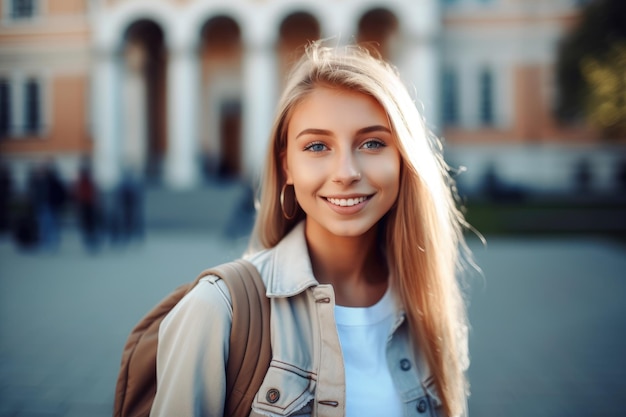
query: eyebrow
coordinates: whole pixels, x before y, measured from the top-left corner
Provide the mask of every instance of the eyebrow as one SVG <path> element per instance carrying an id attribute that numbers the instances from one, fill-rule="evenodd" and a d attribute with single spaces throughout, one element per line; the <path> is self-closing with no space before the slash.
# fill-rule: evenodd
<path id="1" fill-rule="evenodd" d="M 359 129 L 356 133 L 358 135 L 376 132 L 385 132 L 391 134 L 391 130 L 385 126 L 379 125 L 374 125 Z M 301 131 L 296 137 L 296 139 L 301 136 L 309 134 L 313 135 L 332 136 L 332 132 L 328 130 L 311 128 L 309 128 Z"/>

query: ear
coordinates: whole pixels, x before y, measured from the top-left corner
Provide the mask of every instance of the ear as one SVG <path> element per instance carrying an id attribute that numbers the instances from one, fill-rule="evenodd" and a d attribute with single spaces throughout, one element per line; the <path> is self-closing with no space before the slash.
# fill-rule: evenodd
<path id="1" fill-rule="evenodd" d="M 287 155 L 287 151 L 285 148 L 285 150 L 281 152 L 280 156 L 282 171 L 283 171 L 283 175 L 286 180 L 286 184 L 293 184 L 293 181 L 289 167 Z"/>

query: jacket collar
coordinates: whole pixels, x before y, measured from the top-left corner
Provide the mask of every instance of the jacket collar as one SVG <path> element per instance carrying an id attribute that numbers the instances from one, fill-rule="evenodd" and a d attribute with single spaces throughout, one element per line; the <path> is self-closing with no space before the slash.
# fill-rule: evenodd
<path id="1" fill-rule="evenodd" d="M 270 250 L 271 261 L 265 264 L 268 268 L 266 278 L 267 296 L 271 298 L 274 297 L 289 297 L 300 293 L 310 287 L 319 285 L 313 274 L 311 263 L 305 236 L 305 222 L 303 221 L 295 226 L 274 248 Z"/>
<path id="2" fill-rule="evenodd" d="M 313 275 L 312 267 L 305 236 L 305 221 L 302 221 L 293 228 L 276 246 L 251 256 L 250 260 L 258 269 L 265 282 L 266 288 L 266 294 L 268 298 L 284 298 L 293 296 L 303 292 L 308 288 L 320 285 Z M 418 349 L 417 360 L 420 371 L 423 387 L 432 397 L 436 405 L 441 404 L 427 361 Z M 395 333 L 401 326 L 408 326 L 405 309 L 400 305 L 393 328 L 391 333 Z"/>

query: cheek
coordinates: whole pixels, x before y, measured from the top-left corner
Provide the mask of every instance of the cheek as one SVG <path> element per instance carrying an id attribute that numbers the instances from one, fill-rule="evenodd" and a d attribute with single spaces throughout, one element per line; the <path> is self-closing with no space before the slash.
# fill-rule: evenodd
<path id="1" fill-rule="evenodd" d="M 310 175 L 307 175 L 307 171 L 299 170 L 297 174 L 293 176 L 293 184 L 295 189 L 298 194 L 304 193 L 309 194 L 319 188 L 324 181 L 320 181 L 319 176 L 320 175 L 316 176 L 314 171 L 310 171 Z"/>
<path id="2" fill-rule="evenodd" d="M 288 159 L 289 165 L 289 171 L 294 182 L 307 183 L 317 181 L 326 174 L 326 167 L 325 162 L 315 158 L 308 157 L 305 155 L 295 153 L 291 155 L 290 154 Z"/>
<path id="3" fill-rule="evenodd" d="M 300 174 L 302 164 L 297 155 L 291 148 L 291 146 L 289 146 L 286 152 L 283 162 L 283 166 L 287 180 L 291 185 L 298 181 Z"/>
<path id="4" fill-rule="evenodd" d="M 290 177 L 296 191 L 296 195 L 300 198 L 307 194 L 309 194 L 317 188 L 318 188 L 323 181 L 322 170 L 318 164 L 312 163 L 303 158 L 292 158 L 290 161 Z"/>
<path id="5" fill-rule="evenodd" d="M 399 187 L 400 179 L 400 163 L 399 158 L 390 158 L 387 163 L 380 163 L 376 164 L 375 176 L 380 184 L 384 186 L 397 195 Z"/>

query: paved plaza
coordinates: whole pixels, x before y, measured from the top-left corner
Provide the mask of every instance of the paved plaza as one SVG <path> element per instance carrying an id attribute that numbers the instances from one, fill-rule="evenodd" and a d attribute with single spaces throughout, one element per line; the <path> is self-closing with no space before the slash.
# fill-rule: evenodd
<path id="1" fill-rule="evenodd" d="M 545 239 L 526 239 L 492 238 L 486 248 L 472 240 L 471 245 L 484 276 L 473 275 L 468 279 L 471 323 L 471 384 L 470 415 L 491 417 L 542 416 L 626 416 L 624 397 L 626 390 L 626 245 L 597 238 Z M 0 417 L 98 417 L 111 415 L 114 389 L 122 347 L 129 332 L 138 319 L 162 297 L 179 284 L 191 280 L 204 268 L 239 256 L 245 247 L 245 239 L 226 238 L 223 234 L 160 229 L 147 231 L 144 241 L 121 247 L 105 246 L 96 254 L 84 250 L 76 231 L 66 231 L 57 252 L 27 253 L 18 251 L 8 238 L 0 239 Z"/>

